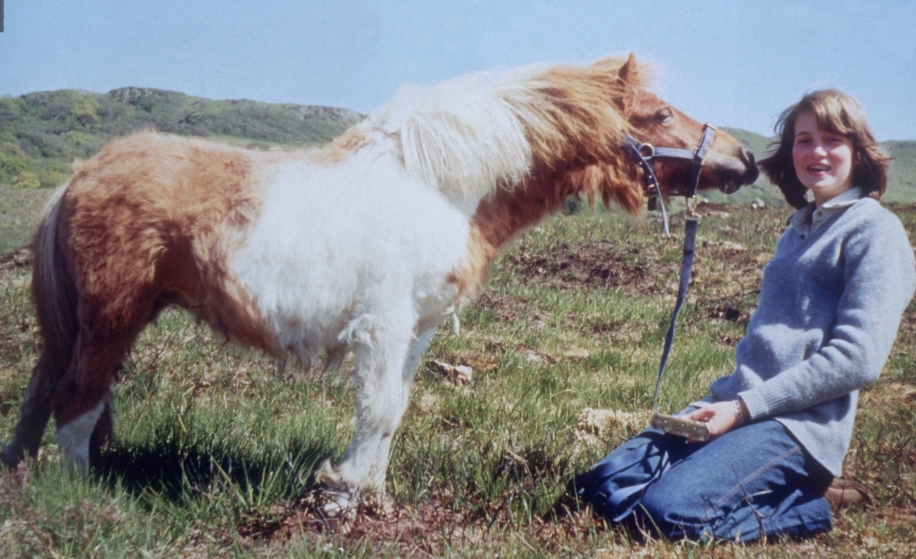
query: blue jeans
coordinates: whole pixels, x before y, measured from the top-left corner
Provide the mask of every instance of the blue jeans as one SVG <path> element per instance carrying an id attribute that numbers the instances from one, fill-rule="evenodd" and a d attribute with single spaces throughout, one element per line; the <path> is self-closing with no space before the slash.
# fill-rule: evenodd
<path id="1" fill-rule="evenodd" d="M 571 487 L 581 499 L 592 504 L 596 512 L 616 522 L 623 521 L 670 539 L 709 539 L 747 542 L 763 537 L 787 536 L 804 537 L 831 530 L 832 524 L 829 506 L 822 495 L 831 481 L 831 475 L 809 456 L 776 420 L 764 420 L 731 431 L 708 443 L 687 443 L 685 439 L 652 429 L 642 432 L 571 482 Z"/>

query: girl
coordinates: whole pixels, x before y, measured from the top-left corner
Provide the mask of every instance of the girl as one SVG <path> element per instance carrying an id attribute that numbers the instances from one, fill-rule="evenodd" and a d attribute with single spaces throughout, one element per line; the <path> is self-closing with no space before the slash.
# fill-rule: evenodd
<path id="1" fill-rule="evenodd" d="M 717 539 L 744 541 L 781 535 L 806 536 L 830 530 L 833 525 L 824 492 L 841 473 L 843 459 L 849 447 L 859 390 L 875 381 L 889 355 L 901 317 L 916 288 L 913 251 L 900 221 L 877 202 L 887 187 L 888 156 L 875 140 L 860 105 L 850 96 L 834 89 L 810 92 L 781 115 L 775 128 L 779 137 L 777 150 L 759 164 L 798 211 L 791 216 L 763 277 L 759 304 L 749 323 L 747 334 L 736 347 L 734 372 L 711 383 L 710 395 L 680 413 L 708 425 L 711 440 L 701 444 L 649 428 L 571 482 L 577 495 L 613 521 L 625 521 L 668 538 Z"/>

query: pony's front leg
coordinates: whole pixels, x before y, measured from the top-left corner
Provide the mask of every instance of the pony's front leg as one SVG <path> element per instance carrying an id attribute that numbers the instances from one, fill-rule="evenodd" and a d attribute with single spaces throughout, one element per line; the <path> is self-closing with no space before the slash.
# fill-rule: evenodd
<path id="1" fill-rule="evenodd" d="M 327 512 L 333 513 L 350 506 L 363 489 L 385 493 L 385 477 L 393 435 L 407 407 L 412 382 L 419 359 L 431 340 L 434 329 L 425 332 L 417 339 L 412 334 L 412 329 L 404 336 L 395 336 L 387 327 L 376 331 L 371 340 L 357 338 L 355 347 L 356 369 L 354 379 L 358 386 L 357 405 L 358 430 L 354 438 L 336 464 L 326 462 L 316 476 L 316 480 L 327 484 L 337 491 L 335 503 L 325 507 Z"/>

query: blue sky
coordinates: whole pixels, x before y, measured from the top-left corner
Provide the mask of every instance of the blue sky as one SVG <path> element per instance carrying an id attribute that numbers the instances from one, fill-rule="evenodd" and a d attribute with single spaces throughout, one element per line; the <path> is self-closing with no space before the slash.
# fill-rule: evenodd
<path id="1" fill-rule="evenodd" d="M 219 2 L 196 0 L 83 0 L 5 0 L 5 32 L 0 33 L 0 96 L 66 88 L 103 92 L 125 86 L 155 87 L 216 99 L 244 99 L 344 107 L 367 113 L 384 104 L 403 82 L 430 84 L 467 72 L 545 62 L 587 62 L 609 54 L 634 52 L 658 66 L 654 89 L 665 99 L 699 120 L 770 135 L 776 116 L 809 88 L 839 87 L 861 99 L 879 139 L 916 139 L 916 1 L 909 0 L 707 1 L 614 0 L 567 2 L 544 0 L 497 1 L 341 0 L 226 0 Z"/>

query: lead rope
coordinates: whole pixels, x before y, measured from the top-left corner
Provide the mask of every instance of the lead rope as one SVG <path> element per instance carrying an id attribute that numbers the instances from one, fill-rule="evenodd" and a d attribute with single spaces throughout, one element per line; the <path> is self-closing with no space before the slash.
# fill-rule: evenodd
<path id="1" fill-rule="evenodd" d="M 652 426 L 665 432 L 686 437 L 693 440 L 704 441 L 709 439 L 708 427 L 703 423 L 660 413 L 658 400 L 661 381 L 673 343 L 677 318 L 686 298 L 695 255 L 698 218 L 695 211 L 697 202 L 696 193 L 703 162 L 711 146 L 716 128 L 706 124 L 698 146 L 692 156 L 692 167 L 685 198 L 686 202 L 683 252 L 677 297 L 667 331 L 653 397 L 653 416 L 650 422 Z M 672 157 L 683 158 L 683 150 L 668 148 L 654 148 L 650 147 L 650 157 Z M 657 188 L 658 182 L 651 165 L 647 160 L 644 169 L 648 168 L 650 176 L 649 183 Z M 662 206 L 666 234 L 670 237 L 667 219 Z"/>
<path id="2" fill-rule="evenodd" d="M 653 399 L 653 409 L 656 415 L 659 411 L 658 398 L 660 385 L 666 365 L 673 343 L 677 318 L 685 300 L 694 261 L 695 247 L 698 220 L 694 215 L 685 219 L 685 233 L 679 283 L 675 306 L 668 326 Z"/>

